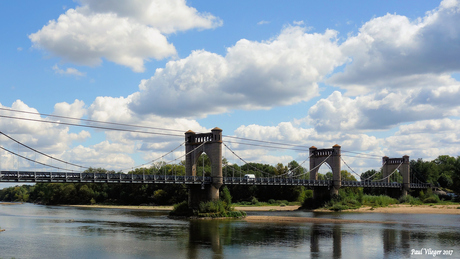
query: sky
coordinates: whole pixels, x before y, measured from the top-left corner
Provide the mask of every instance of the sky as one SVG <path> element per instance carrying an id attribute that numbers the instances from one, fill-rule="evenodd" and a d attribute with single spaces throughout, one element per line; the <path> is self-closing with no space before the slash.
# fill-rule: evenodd
<path id="1" fill-rule="evenodd" d="M 79 165 L 126 171 L 151 161 L 178 162 L 185 151 L 182 146 L 160 160 L 155 160 L 179 146 L 184 140 L 184 131 L 208 132 L 215 127 L 222 128 L 225 144 L 246 161 L 276 165 L 296 160 L 308 168 L 308 148 L 314 146 L 320 149 L 340 144 L 344 161 L 358 174 L 370 169 L 378 169 L 384 156 L 431 160 L 440 155 L 458 156 L 460 152 L 460 25 L 460 0 L 383 1 L 291 1 L 131 0 L 65 0 L 21 1 L 0 1 L 0 131 L 18 141 L 53 157 Z M 71 170 L 80 170 L 28 150 L 4 136 L 0 136 L 0 146 L 42 163 Z M 50 170 L 44 166 L 31 163 L 0 149 L 0 170 Z M 154 129 L 123 127 L 131 130 L 161 133 L 154 134 L 75 126 L 55 122 L 104 127 L 116 127 L 105 122 L 160 128 Z M 225 147 L 224 156 L 232 163 L 243 164 Z M 267 141 L 255 142 L 230 137 Z M 267 142 L 284 143 L 278 146 Z"/>

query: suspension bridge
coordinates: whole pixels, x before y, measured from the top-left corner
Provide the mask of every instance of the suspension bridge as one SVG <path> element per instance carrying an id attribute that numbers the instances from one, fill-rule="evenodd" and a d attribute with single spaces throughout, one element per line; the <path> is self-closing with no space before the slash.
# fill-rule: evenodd
<path id="1" fill-rule="evenodd" d="M 16 170 L 0 171 L 0 182 L 37 183 L 43 182 L 50 183 L 107 183 L 130 184 L 184 184 L 188 186 L 189 192 L 189 204 L 197 204 L 203 200 L 214 200 L 219 198 L 219 190 L 222 185 L 249 185 L 272 186 L 304 186 L 314 189 L 314 199 L 326 195 L 337 194 L 339 189 L 345 187 L 385 188 L 389 190 L 395 190 L 403 195 L 412 189 L 424 189 L 431 188 L 431 185 L 420 181 L 413 173 L 411 176 L 409 157 L 396 158 L 382 157 L 382 166 L 375 174 L 363 179 L 347 164 L 341 155 L 341 146 L 335 144 L 332 148 L 320 149 L 313 146 L 309 148 L 309 157 L 296 167 L 281 175 L 271 175 L 252 166 L 228 146 L 223 140 L 222 129 L 215 128 L 209 133 L 196 133 L 190 130 L 185 133 L 185 142 L 166 154 L 169 154 L 185 144 L 185 154 L 171 162 L 176 161 L 185 157 L 185 176 L 175 174 L 171 175 L 161 174 L 151 175 L 147 174 L 101 173 L 75 172 L 71 170 L 56 166 L 48 165 L 0 146 L 2 150 L 22 159 L 66 172 L 52 171 L 32 171 Z M 223 146 L 236 157 L 255 171 L 268 176 L 253 178 L 242 177 L 241 172 L 238 177 L 228 176 L 228 172 L 222 172 L 222 154 Z M 197 176 L 197 167 L 200 157 L 204 152 L 211 160 L 211 176 Z M 50 156 L 25 145 L 5 134 L 0 132 L 9 139 L 35 152 L 71 166 L 76 166 L 82 169 L 89 168 L 61 160 Z M 342 180 L 341 173 L 342 162 L 362 181 L 354 181 Z M 318 170 L 323 164 L 327 164 L 332 169 L 332 179 L 318 180 Z M 307 172 L 296 173 L 298 168 L 307 161 L 308 159 L 311 167 Z M 402 178 L 402 182 L 391 181 L 399 174 Z M 379 179 L 373 179 L 378 172 L 383 176 Z"/>

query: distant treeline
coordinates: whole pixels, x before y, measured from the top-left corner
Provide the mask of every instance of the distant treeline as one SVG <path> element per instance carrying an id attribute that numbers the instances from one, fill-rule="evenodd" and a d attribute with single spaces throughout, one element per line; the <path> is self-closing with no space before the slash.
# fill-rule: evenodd
<path id="1" fill-rule="evenodd" d="M 150 204 L 165 205 L 179 203 L 187 199 L 187 190 L 185 185 L 157 184 L 124 184 L 64 183 L 38 183 L 33 186 L 26 185 L 7 188 L 0 190 L 0 200 L 7 201 L 34 202 L 44 204 L 89 204 L 93 203 L 108 204 L 131 205 Z M 432 161 L 411 160 L 411 172 L 421 181 L 425 181 L 460 194 L 460 157 L 441 156 Z M 303 202 L 306 197 L 310 196 L 311 192 L 300 186 L 236 186 L 228 186 L 234 202 L 240 202 L 280 200 Z M 301 166 L 296 161 L 292 161 L 286 165 L 279 163 L 275 166 L 266 164 L 252 163 L 241 166 L 234 164 L 230 165 L 224 157 L 223 162 L 223 176 L 241 177 L 247 174 L 253 174 L 257 177 L 269 177 L 274 176 L 289 177 L 289 171 L 293 171 L 295 175 L 301 175 L 300 178 L 309 179 L 308 170 Z M 129 174 L 150 174 L 185 175 L 184 161 L 179 164 L 173 164 L 157 163 L 148 168 L 140 168 L 130 171 Z M 209 158 L 203 154 L 198 161 L 197 170 L 197 176 L 210 175 L 211 165 Z M 85 173 L 117 173 L 101 168 L 89 168 Z M 342 170 L 342 180 L 356 181 L 355 177 L 346 170 Z M 361 174 L 361 180 L 377 172 L 370 170 Z M 320 179 L 332 179 L 332 172 L 317 177 Z M 401 182 L 401 176 L 396 181 Z M 379 171 L 374 178 L 379 176 Z"/>

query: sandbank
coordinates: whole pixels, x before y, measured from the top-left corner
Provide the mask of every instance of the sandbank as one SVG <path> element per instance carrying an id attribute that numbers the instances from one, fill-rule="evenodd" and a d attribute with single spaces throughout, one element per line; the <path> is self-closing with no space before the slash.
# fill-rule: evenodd
<path id="1" fill-rule="evenodd" d="M 361 223 L 384 224 L 396 224 L 396 222 L 381 221 L 359 220 L 343 219 L 321 218 L 299 217 L 277 216 L 247 216 L 242 220 L 249 222 L 266 222 L 289 223 Z"/>
<path id="2" fill-rule="evenodd" d="M 364 206 L 358 209 L 350 210 L 345 210 L 341 212 L 348 212 L 371 213 L 385 213 L 408 214 L 453 214 L 460 215 L 460 209 L 458 209 L 460 205 L 415 205 L 399 204 L 391 205 L 387 207 L 381 207 L 375 208 Z M 320 209 L 315 210 L 315 212 L 331 212 L 330 210 Z"/>
<path id="3" fill-rule="evenodd" d="M 244 211 L 294 211 L 299 209 L 301 207 L 297 205 L 293 205 L 291 206 L 253 206 L 255 207 L 238 206 L 234 207 L 235 210 Z"/>
<path id="4" fill-rule="evenodd" d="M 385 207 L 372 208 L 365 206 L 358 209 L 341 211 L 341 212 L 364 213 L 381 213 L 414 214 L 449 214 L 460 215 L 460 205 L 414 205 L 398 204 Z M 145 206 L 101 205 L 66 205 L 66 206 L 86 208 L 96 208 L 119 209 L 146 210 L 169 211 L 173 209 L 173 206 Z M 239 210 L 248 212 L 267 211 L 293 211 L 298 210 L 300 206 L 256 206 L 252 207 L 240 206 L 236 206 L 234 210 Z M 332 212 L 334 211 L 323 209 L 317 209 L 312 212 Z"/>
<path id="5" fill-rule="evenodd" d="M 122 209 L 141 210 L 150 210 L 167 211 L 171 211 L 173 208 L 173 206 L 137 206 L 119 205 L 63 205 L 66 206 L 72 207 L 89 208 L 96 208 L 115 209 Z"/>

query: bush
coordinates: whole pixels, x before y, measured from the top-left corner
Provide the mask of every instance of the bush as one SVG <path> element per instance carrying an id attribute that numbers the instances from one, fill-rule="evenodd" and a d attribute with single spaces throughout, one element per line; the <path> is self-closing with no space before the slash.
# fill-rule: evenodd
<path id="1" fill-rule="evenodd" d="M 232 210 L 232 197 L 229 190 L 227 186 L 224 186 L 221 197 L 224 202 L 224 206 L 226 210 Z"/>
<path id="2" fill-rule="evenodd" d="M 179 203 L 174 205 L 174 209 L 168 214 L 171 216 L 191 216 L 193 215 L 193 211 L 189 208 L 188 203 L 189 202 L 185 201 L 181 203 Z"/>
<path id="3" fill-rule="evenodd" d="M 410 195 L 405 195 L 407 196 L 401 196 L 398 200 L 399 203 L 407 203 L 411 205 L 419 205 L 423 203 L 420 201 L 421 200 Z"/>
<path id="4" fill-rule="evenodd" d="M 331 207 L 328 208 L 328 209 L 336 211 L 346 210 L 350 208 L 349 207 L 345 205 L 338 203 L 336 204 L 335 204 Z"/>
<path id="5" fill-rule="evenodd" d="M 199 213 L 224 213 L 226 210 L 224 202 L 220 200 L 215 201 L 201 202 L 200 201 L 199 208 Z"/>
<path id="6" fill-rule="evenodd" d="M 440 202 L 440 200 L 438 196 L 436 195 L 432 195 L 428 197 L 423 200 L 423 203 L 436 203 Z"/>
<path id="7" fill-rule="evenodd" d="M 271 199 L 267 201 L 269 202 L 267 203 L 271 204 L 275 204 L 277 202 L 273 199 Z"/>

